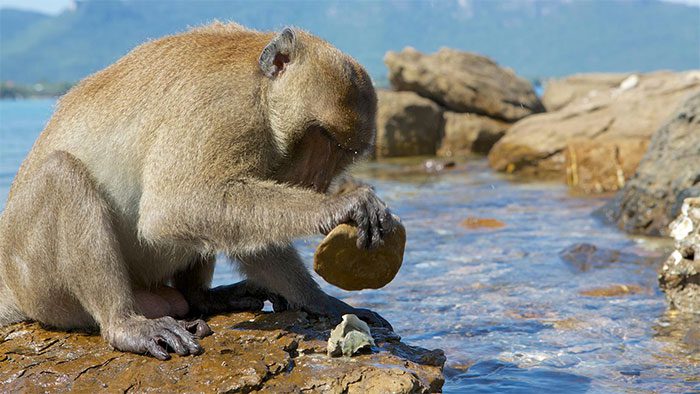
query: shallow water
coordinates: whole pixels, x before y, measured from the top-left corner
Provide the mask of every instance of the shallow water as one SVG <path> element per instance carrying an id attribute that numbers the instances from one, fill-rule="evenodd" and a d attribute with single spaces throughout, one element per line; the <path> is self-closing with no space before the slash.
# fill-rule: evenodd
<path id="1" fill-rule="evenodd" d="M 424 347 L 445 349 L 447 357 L 445 392 L 700 392 L 700 350 L 683 338 L 689 328 L 700 324 L 699 318 L 666 311 L 665 301 L 656 284 L 656 265 L 668 246 L 666 242 L 628 236 L 594 218 L 591 213 L 607 200 L 600 198 L 579 198 L 569 195 L 563 185 L 548 183 L 518 183 L 490 171 L 484 159 L 460 161 L 454 169 L 438 175 L 404 170 L 415 162 L 376 163 L 357 170 L 360 177 L 372 183 L 402 220 L 409 234 L 403 267 L 393 282 L 383 289 L 350 293 L 322 284 L 327 291 L 355 305 L 372 308 L 389 320 L 406 342 Z M 4 203 L 12 176 L 52 111 L 53 100 L 0 102 L 0 205 Z M 589 265 L 572 264 L 559 257 L 559 251 L 576 243 L 589 243 L 623 252 L 621 262 L 591 261 Z M 467 217 L 499 219 L 506 225 L 500 228 L 470 229 L 459 225 Z M 583 296 L 580 292 L 617 284 L 626 285 L 630 292 L 610 297 Z M 225 284 L 238 278 L 229 264 L 220 264 L 216 271 L 215 284 Z M 318 238 L 298 242 L 306 261 L 310 262 Z"/>

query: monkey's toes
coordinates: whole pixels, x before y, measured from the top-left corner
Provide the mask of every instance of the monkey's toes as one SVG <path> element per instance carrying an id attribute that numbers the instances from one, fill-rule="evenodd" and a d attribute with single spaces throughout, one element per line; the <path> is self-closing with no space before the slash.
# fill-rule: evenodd
<path id="1" fill-rule="evenodd" d="M 156 319 L 147 319 L 139 316 L 130 319 L 119 325 L 110 329 L 106 335 L 111 345 L 118 350 L 150 355 L 160 360 L 166 360 L 170 358 L 168 352 L 172 351 L 182 356 L 200 354 L 203 350 L 190 332 L 177 321 L 169 316 Z"/>
<path id="2" fill-rule="evenodd" d="M 179 324 L 196 338 L 199 339 L 203 338 L 212 334 L 213 332 L 206 322 L 200 319 L 197 319 L 192 321 L 178 320 Z"/>

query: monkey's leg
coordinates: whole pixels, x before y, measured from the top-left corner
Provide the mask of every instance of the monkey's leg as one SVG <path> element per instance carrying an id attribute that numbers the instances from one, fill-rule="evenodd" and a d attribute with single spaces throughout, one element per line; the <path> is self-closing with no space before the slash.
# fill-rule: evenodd
<path id="1" fill-rule="evenodd" d="M 185 297 L 192 313 L 206 315 L 228 312 L 251 311 L 260 311 L 263 307 L 264 302 L 268 297 L 263 291 L 253 291 L 242 282 L 237 284 L 210 288 L 216 258 L 212 256 L 201 256 L 186 269 L 174 275 L 174 285 Z"/>
<path id="2" fill-rule="evenodd" d="M 84 327 L 97 323 L 104 338 L 116 349 L 140 353 L 148 353 L 160 359 L 168 359 L 168 347 L 181 355 L 199 354 L 202 350 L 191 333 L 172 317 L 148 319 L 137 313 L 129 276 L 116 239 L 108 204 L 99 193 L 86 167 L 75 157 L 65 152 L 58 151 L 51 154 L 36 172 L 31 180 L 19 186 L 4 214 L 1 231 L 4 244 L 2 254 L 4 274 L 14 279 L 9 285 L 18 303 L 19 309 L 30 318 L 59 328 Z"/>
<path id="3" fill-rule="evenodd" d="M 313 314 L 327 316 L 339 320 L 343 314 L 354 314 L 373 325 L 382 326 L 391 329 L 391 325 L 386 320 L 376 313 L 366 309 L 355 308 L 323 292 L 313 279 L 293 246 L 271 246 L 257 253 L 238 257 L 242 270 L 249 282 L 248 286 L 252 285 L 263 289 L 270 293 L 282 296 L 290 309 L 299 309 Z"/>

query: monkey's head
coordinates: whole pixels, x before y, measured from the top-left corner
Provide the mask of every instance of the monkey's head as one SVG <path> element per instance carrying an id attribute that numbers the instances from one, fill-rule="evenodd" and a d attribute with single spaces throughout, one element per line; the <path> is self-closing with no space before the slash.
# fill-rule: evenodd
<path id="1" fill-rule="evenodd" d="M 354 60 L 326 42 L 301 30 L 285 28 L 266 45 L 259 58 L 259 65 L 267 83 L 267 102 L 270 125 L 281 149 L 286 153 L 311 130 L 319 131 L 340 149 L 356 157 L 365 154 L 373 144 L 376 126 L 375 118 L 377 102 L 376 93 L 367 72 Z"/>

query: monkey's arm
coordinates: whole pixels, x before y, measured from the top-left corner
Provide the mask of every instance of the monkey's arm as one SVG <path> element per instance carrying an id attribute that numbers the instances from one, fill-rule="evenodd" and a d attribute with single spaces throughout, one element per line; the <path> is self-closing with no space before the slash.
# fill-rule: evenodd
<path id="1" fill-rule="evenodd" d="M 361 187 L 341 195 L 328 196 L 305 189 L 249 178 L 238 178 L 210 186 L 201 184 L 186 187 L 180 182 L 156 182 L 144 185 L 144 193 L 141 198 L 139 228 L 142 236 L 153 242 L 173 240 L 191 242 L 207 252 L 225 251 L 234 256 L 262 249 L 271 244 L 284 245 L 296 238 L 321 232 L 325 234 L 341 223 L 354 222 L 358 227 L 358 247 L 376 247 L 394 223 L 389 210 L 369 187 Z M 179 185 L 181 191 L 169 190 L 167 185 Z"/>

